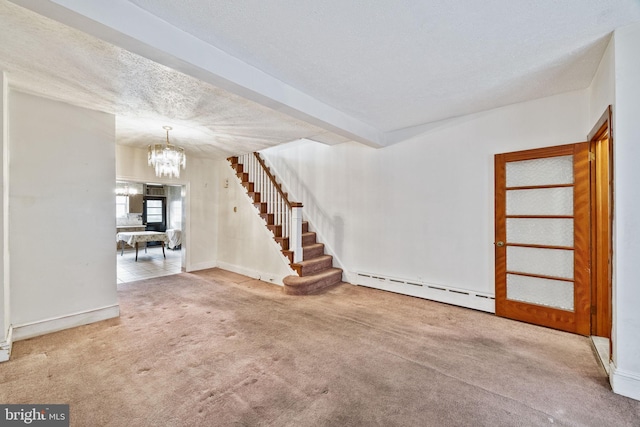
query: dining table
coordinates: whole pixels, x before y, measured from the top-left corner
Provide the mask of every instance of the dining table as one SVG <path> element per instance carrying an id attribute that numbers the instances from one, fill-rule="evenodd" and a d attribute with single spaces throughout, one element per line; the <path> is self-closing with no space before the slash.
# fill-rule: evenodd
<path id="1" fill-rule="evenodd" d="M 161 242 L 163 255 L 166 260 L 165 245 L 169 240 L 166 232 L 152 231 L 139 231 L 137 232 L 120 232 L 116 234 L 116 241 L 121 243 L 121 256 L 123 255 L 125 243 L 131 246 L 135 247 L 135 260 L 137 263 L 138 255 L 139 243 L 145 243 L 145 251 L 146 253 L 146 243 L 151 242 Z"/>

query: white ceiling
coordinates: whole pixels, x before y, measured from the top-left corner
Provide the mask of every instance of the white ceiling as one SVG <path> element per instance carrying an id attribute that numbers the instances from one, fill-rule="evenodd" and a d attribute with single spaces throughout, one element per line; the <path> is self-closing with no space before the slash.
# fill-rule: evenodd
<path id="1" fill-rule="evenodd" d="M 266 2 L 262 0 L 109 0 L 16 0 L 12 1 L 56 20 L 42 17 L 4 0 L 0 0 L 0 68 L 8 71 L 11 86 L 79 105 L 117 114 L 117 142 L 145 146 L 154 138 L 163 139 L 162 124 L 173 125 L 172 140 L 192 152 L 211 157 L 255 150 L 305 137 L 333 144 L 352 139 L 374 146 L 389 145 L 435 121 L 588 87 L 613 30 L 640 20 L 639 0 L 468 0 L 453 2 L 446 0 L 285 0 Z"/>

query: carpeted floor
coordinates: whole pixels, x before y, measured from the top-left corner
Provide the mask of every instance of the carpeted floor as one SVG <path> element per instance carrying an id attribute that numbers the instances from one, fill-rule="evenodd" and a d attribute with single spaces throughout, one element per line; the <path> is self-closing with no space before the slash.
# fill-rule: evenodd
<path id="1" fill-rule="evenodd" d="M 122 317 L 15 343 L 11 361 L 0 365 L 0 403 L 70 403 L 73 426 L 471 426 L 535 426 L 539 425 L 640 426 L 640 402 L 613 394 L 587 338 L 499 318 L 493 315 L 361 287 L 341 285 L 320 295 L 304 297 L 285 296 L 279 287 L 218 269 L 121 284 L 119 290 Z"/>

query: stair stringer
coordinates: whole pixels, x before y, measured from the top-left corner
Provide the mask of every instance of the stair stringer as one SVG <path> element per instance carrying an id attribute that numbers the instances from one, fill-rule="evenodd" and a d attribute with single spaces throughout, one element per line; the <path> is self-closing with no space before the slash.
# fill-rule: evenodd
<path id="1" fill-rule="evenodd" d="M 266 227 L 266 222 L 260 216 L 241 181 L 236 175 L 229 162 L 225 160 L 226 167 L 222 168 L 222 180 L 227 187 L 222 190 L 220 201 L 220 209 L 225 211 L 220 216 L 219 231 L 222 241 L 218 248 L 218 257 L 217 266 L 223 269 L 282 286 L 284 277 L 298 274 L 290 266 L 288 258 L 283 255 L 280 246 L 274 239 L 273 233 Z"/>
<path id="2" fill-rule="evenodd" d="M 319 207 L 312 203 L 308 198 L 302 197 L 290 188 L 282 178 L 283 174 L 273 164 L 267 154 L 260 152 L 266 164 L 279 179 L 278 180 L 284 191 L 292 196 L 296 200 L 303 202 L 303 220 L 309 222 L 309 230 L 315 232 L 317 237 L 317 241 L 324 243 L 325 254 L 333 256 L 333 267 L 342 269 L 343 273 L 343 278 L 350 282 L 349 278 L 347 277 L 347 270 L 331 244 L 331 240 L 327 238 L 315 224 L 314 218 L 312 212 L 319 210 Z"/>

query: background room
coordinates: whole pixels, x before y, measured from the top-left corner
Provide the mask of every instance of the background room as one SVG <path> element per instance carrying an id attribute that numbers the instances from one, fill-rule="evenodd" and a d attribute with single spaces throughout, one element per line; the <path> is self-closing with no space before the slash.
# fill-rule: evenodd
<path id="1" fill-rule="evenodd" d="M 184 188 L 179 185 L 164 185 L 156 183 L 144 183 L 129 181 L 116 181 L 116 198 L 117 268 L 117 274 L 118 284 L 148 278 L 180 273 L 182 265 L 182 234 L 184 214 L 183 204 Z M 139 250 L 137 255 L 134 247 L 126 242 L 127 233 L 143 232 L 150 231 L 166 233 L 167 239 L 163 249 L 161 242 L 155 241 L 143 242 L 139 244 Z"/>

